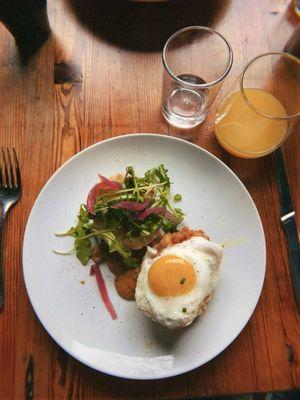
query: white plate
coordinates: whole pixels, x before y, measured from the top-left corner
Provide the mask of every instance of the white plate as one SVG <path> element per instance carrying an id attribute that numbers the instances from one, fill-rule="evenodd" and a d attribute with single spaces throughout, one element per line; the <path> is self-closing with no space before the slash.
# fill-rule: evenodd
<path id="1" fill-rule="evenodd" d="M 202 365 L 223 351 L 239 334 L 251 316 L 261 292 L 265 271 L 265 247 L 264 234 L 257 210 L 248 192 L 234 173 L 217 158 L 197 146 L 176 138 L 151 134 L 137 134 L 118 137 L 98 143 L 82 151 L 67 162 L 52 176 L 39 195 L 30 214 L 25 233 L 23 252 L 23 267 L 26 286 L 33 307 L 41 322 L 55 341 L 70 354 L 90 367 L 120 377 L 140 379 L 151 379 L 169 377 L 186 372 Z M 139 174 L 160 163 L 164 163 L 173 182 L 173 193 L 182 193 L 183 199 L 180 206 L 186 213 L 185 223 L 192 228 L 203 228 L 213 240 L 225 244 L 220 281 L 207 311 L 188 328 L 176 331 L 170 331 L 153 323 L 139 312 L 135 303 L 122 300 L 115 291 L 112 274 L 104 267 L 103 271 L 111 298 L 119 318 L 113 321 L 102 304 L 94 277 L 89 277 L 89 267 L 83 267 L 74 256 L 60 256 L 53 253 L 52 249 L 72 248 L 72 239 L 54 237 L 54 232 L 62 232 L 75 223 L 80 203 L 85 201 L 89 189 L 98 180 L 97 173 L 109 176 L 124 169 L 129 165 L 133 165 Z"/>

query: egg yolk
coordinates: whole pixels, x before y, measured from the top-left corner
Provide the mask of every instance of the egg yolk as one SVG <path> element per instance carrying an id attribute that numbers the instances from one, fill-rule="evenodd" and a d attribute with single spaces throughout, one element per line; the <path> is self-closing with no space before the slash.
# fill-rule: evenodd
<path id="1" fill-rule="evenodd" d="M 148 280 L 151 290 L 160 297 L 171 297 L 183 295 L 191 291 L 195 285 L 196 279 L 195 271 L 192 265 L 184 259 L 180 257 L 172 255 L 166 255 L 161 257 L 153 263 L 148 273 Z"/>

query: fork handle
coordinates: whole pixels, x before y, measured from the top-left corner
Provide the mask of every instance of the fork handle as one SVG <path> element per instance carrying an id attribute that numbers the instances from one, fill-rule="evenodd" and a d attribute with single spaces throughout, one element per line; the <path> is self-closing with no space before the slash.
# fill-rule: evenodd
<path id="1" fill-rule="evenodd" d="M 7 207 L 2 206 L 0 218 L 0 311 L 1 311 L 4 305 L 4 284 L 3 263 L 3 252 L 4 246 L 3 248 L 4 238 L 4 229 L 7 211 Z"/>

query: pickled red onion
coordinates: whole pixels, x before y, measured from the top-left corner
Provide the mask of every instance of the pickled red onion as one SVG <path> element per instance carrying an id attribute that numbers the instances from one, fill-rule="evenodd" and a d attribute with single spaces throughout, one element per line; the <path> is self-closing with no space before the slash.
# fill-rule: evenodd
<path id="1" fill-rule="evenodd" d="M 149 206 L 150 202 L 151 201 L 147 201 L 143 203 L 139 203 L 134 201 L 121 201 L 117 203 L 111 206 L 113 207 L 110 208 L 119 209 L 123 209 L 135 211 L 142 211 L 146 209 Z"/>
<path id="2" fill-rule="evenodd" d="M 101 297 L 107 310 L 110 314 L 113 320 L 117 319 L 117 315 L 113 305 L 112 304 L 109 297 L 104 279 L 103 278 L 100 268 L 98 264 L 94 264 L 91 266 L 90 275 L 91 275 L 95 274 L 97 283 Z"/>
<path id="3" fill-rule="evenodd" d="M 139 221 L 140 220 L 143 220 L 149 216 L 149 215 L 156 214 L 163 214 L 163 216 L 167 219 L 171 221 L 175 221 L 176 219 L 173 214 L 164 208 L 162 207 L 153 207 L 151 208 L 146 210 L 138 216 Z"/>
<path id="4" fill-rule="evenodd" d="M 88 194 L 87 199 L 87 211 L 93 214 L 94 212 L 94 206 L 96 199 L 96 198 L 100 193 L 101 190 L 119 190 L 123 187 L 120 183 L 113 181 L 111 181 L 105 177 L 101 175 L 99 175 L 99 176 L 102 181 L 102 182 L 95 184 L 91 189 Z"/>

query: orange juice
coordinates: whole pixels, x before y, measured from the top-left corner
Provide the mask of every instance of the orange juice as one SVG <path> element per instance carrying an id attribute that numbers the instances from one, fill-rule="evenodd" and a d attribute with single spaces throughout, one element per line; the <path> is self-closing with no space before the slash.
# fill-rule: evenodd
<path id="1" fill-rule="evenodd" d="M 269 153 L 279 145 L 286 134 L 288 130 L 288 124 L 286 120 L 282 120 L 267 118 L 252 110 L 245 101 L 240 91 L 231 94 L 223 100 L 218 109 L 215 121 L 215 131 L 217 139 L 223 148 L 229 152 L 235 155 L 246 158 L 255 158 Z M 261 112 L 269 116 L 286 117 L 287 113 L 284 107 L 278 99 L 271 94 L 261 89 L 248 88 L 244 90 L 249 101 Z"/>

